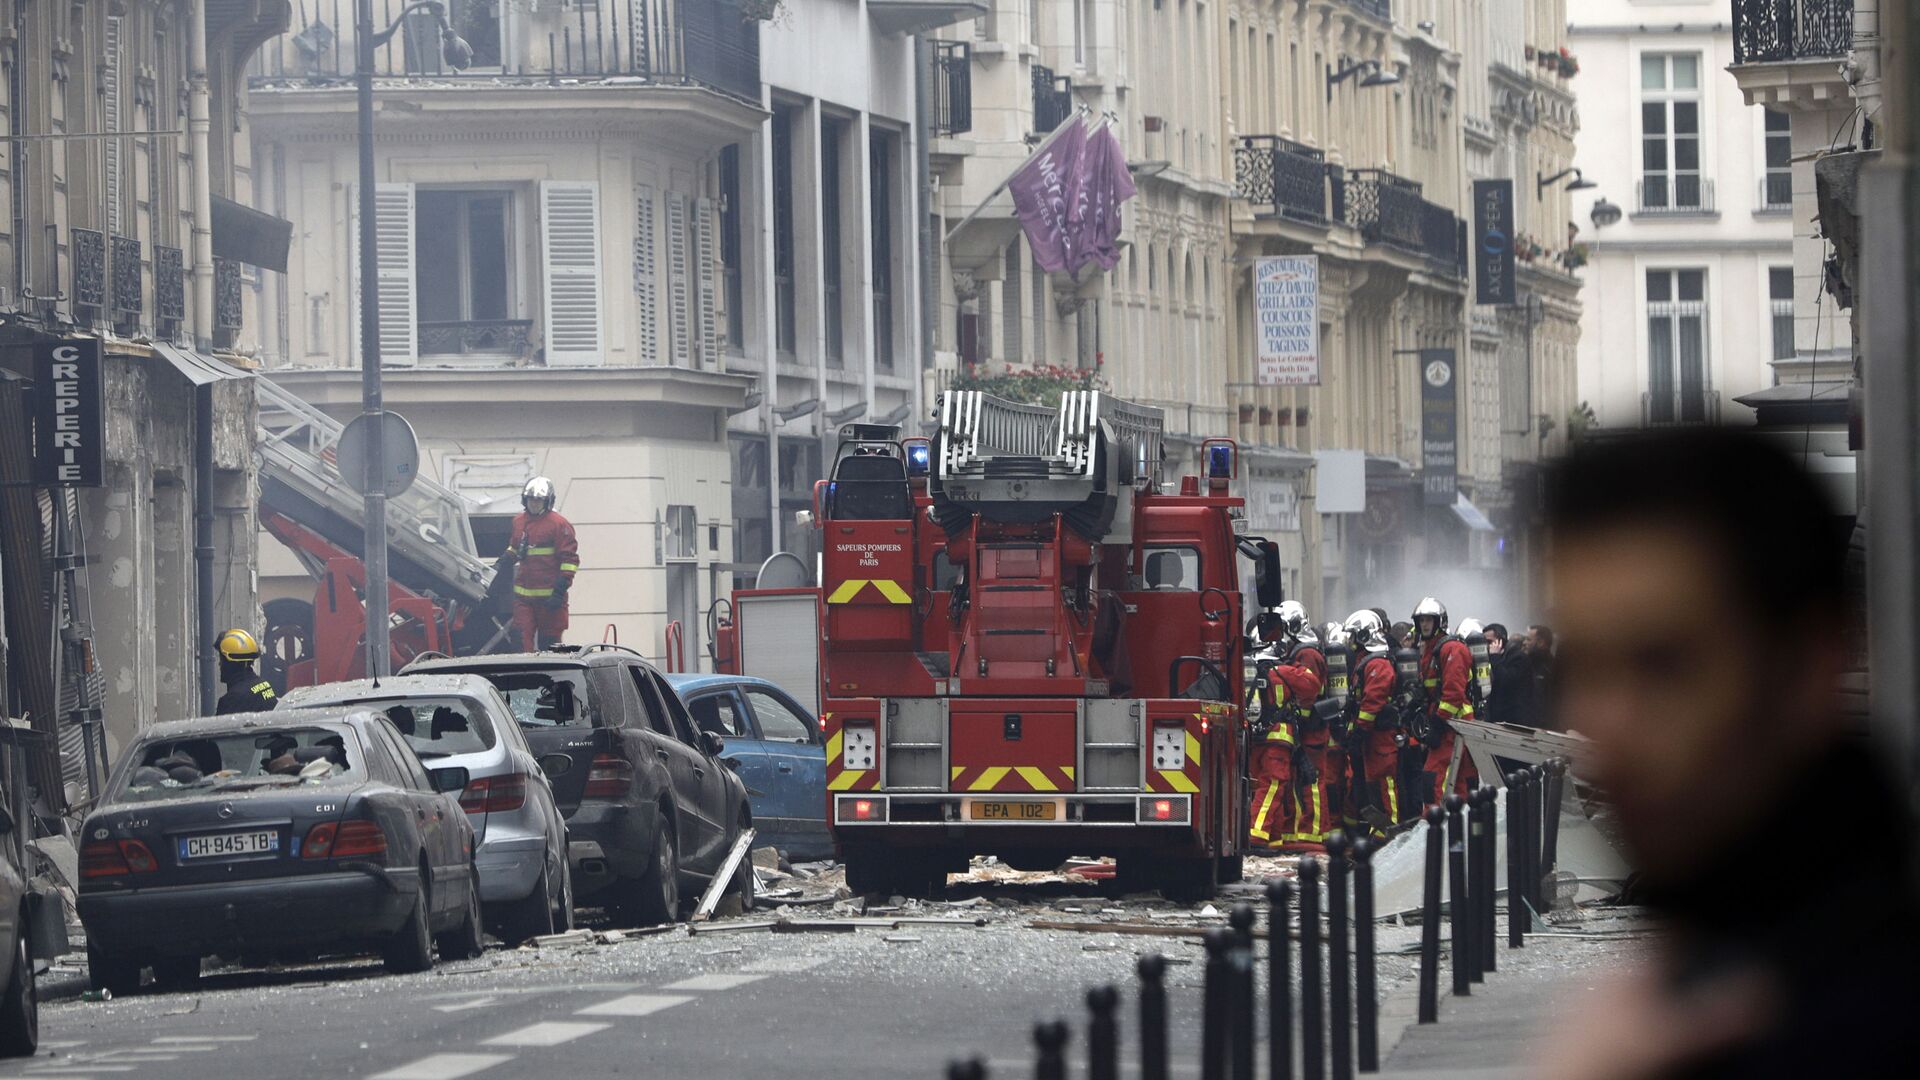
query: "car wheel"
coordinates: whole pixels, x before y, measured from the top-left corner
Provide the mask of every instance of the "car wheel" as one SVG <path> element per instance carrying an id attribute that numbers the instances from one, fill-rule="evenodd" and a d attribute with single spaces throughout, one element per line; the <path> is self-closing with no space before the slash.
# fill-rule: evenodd
<path id="1" fill-rule="evenodd" d="M 383 950 L 384 965 L 389 972 L 400 974 L 424 972 L 433 968 L 433 958 L 430 925 L 429 883 L 424 870 L 413 905 L 404 924 L 393 936 Z"/>
<path id="2" fill-rule="evenodd" d="M 727 892 L 738 900 L 741 915 L 754 911 L 755 883 L 755 873 L 750 852 L 741 859 Z"/>
<path id="3" fill-rule="evenodd" d="M 572 930 L 575 926 L 574 896 L 570 863 L 562 859 L 561 866 L 562 880 L 557 909 L 552 916 L 552 924 L 555 932 L 564 932 Z"/>
<path id="4" fill-rule="evenodd" d="M 126 997 L 137 993 L 141 986 L 142 965 L 136 960 L 127 957 L 109 955 L 93 945 L 88 945 L 88 963 L 90 984 L 93 989 L 105 991 L 114 996 Z"/>
<path id="5" fill-rule="evenodd" d="M 0 1000 L 0 1057 L 26 1057 L 36 1053 L 39 1042 L 39 1029 L 36 987 L 27 942 L 30 933 L 24 917 L 19 923 L 14 950 L 14 961 L 12 975 Z"/>
<path id="6" fill-rule="evenodd" d="M 453 930 L 439 936 L 436 941 L 442 958 L 450 960 L 464 960 L 476 958 L 485 950 L 482 935 L 482 914 L 479 896 L 479 884 L 477 870 L 471 870 L 467 901 L 461 920 Z"/>
<path id="7" fill-rule="evenodd" d="M 156 959 L 152 964 L 156 984 L 162 989 L 169 992 L 187 992 L 198 986 L 201 976 L 201 957 L 194 956 Z"/>
<path id="8" fill-rule="evenodd" d="M 500 924 L 501 937 L 508 945 L 517 945 L 530 939 L 554 932 L 552 897 L 549 874 L 544 868 L 534 887 L 525 898 L 508 904 Z"/>
<path id="9" fill-rule="evenodd" d="M 658 819 L 654 857 L 647 871 L 630 885 L 631 905 L 630 910 L 638 925 L 647 926 L 671 923 L 678 919 L 680 905 L 677 848 L 671 818 L 663 814 Z"/>

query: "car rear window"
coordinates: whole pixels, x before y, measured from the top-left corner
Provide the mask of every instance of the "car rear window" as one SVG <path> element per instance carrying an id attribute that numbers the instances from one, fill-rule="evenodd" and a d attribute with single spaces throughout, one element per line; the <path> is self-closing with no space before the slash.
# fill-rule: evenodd
<path id="1" fill-rule="evenodd" d="M 509 671 L 489 670 L 478 672 L 492 682 L 506 700 L 517 722 L 527 728 L 587 726 L 590 722 L 587 706 L 588 690 L 584 670 L 577 668 L 554 668 L 550 669 Z"/>
<path id="2" fill-rule="evenodd" d="M 402 699 L 368 700 L 356 702 L 383 712 L 418 756 L 423 760 L 484 751 L 492 748 L 497 742 L 491 723 L 471 702 L 455 698 L 408 698 Z"/>
<path id="3" fill-rule="evenodd" d="M 136 764 L 127 771 L 108 802 L 150 802 L 219 792 L 363 782 L 366 776 L 363 752 L 351 728 L 309 726 L 198 735 L 188 738 L 150 739 L 137 744 L 131 753 Z"/>

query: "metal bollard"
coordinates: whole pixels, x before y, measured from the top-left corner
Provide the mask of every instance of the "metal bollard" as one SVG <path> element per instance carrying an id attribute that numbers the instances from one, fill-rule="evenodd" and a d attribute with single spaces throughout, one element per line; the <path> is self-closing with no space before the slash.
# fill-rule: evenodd
<path id="1" fill-rule="evenodd" d="M 987 1069 L 983 1059 L 976 1057 L 966 1061 L 954 1061 L 949 1063 L 947 1070 L 947 1080 L 987 1080 Z"/>
<path id="2" fill-rule="evenodd" d="M 1524 873 L 1522 864 L 1524 841 L 1521 824 L 1521 773 L 1517 771 L 1506 775 L 1507 842 L 1508 948 L 1524 948 L 1524 933 L 1526 928 L 1524 900 L 1520 886 Z"/>
<path id="3" fill-rule="evenodd" d="M 1328 969 L 1331 1070 L 1332 1080 L 1352 1080 L 1352 1005 L 1349 910 L 1350 883 L 1349 843 L 1343 832 L 1335 832 L 1328 837 L 1325 844 L 1328 860 Z"/>
<path id="4" fill-rule="evenodd" d="M 1140 978 L 1139 1016 L 1140 1022 L 1140 1063 L 1142 1080 L 1169 1080 L 1168 1023 L 1165 981 L 1166 961 L 1159 953 L 1153 953 L 1140 958 L 1137 967 Z"/>
<path id="5" fill-rule="evenodd" d="M 1378 1010 L 1374 910 L 1374 881 L 1371 860 L 1375 847 L 1373 842 L 1363 839 L 1354 843 L 1353 916 L 1355 943 L 1355 992 L 1357 1028 L 1357 1070 L 1362 1073 L 1378 1072 Z"/>
<path id="6" fill-rule="evenodd" d="M 1251 949 L 1236 946 L 1229 951 L 1227 964 L 1230 981 L 1230 1075 L 1233 1080 L 1255 1080 L 1255 1027 L 1254 954 Z"/>
<path id="7" fill-rule="evenodd" d="M 1557 867 L 1557 844 L 1568 765 L 1567 759 L 1555 759 L 1547 763 L 1547 777 L 1544 788 L 1543 836 L 1541 861 L 1543 874 L 1548 880 L 1543 886 L 1542 911 L 1551 910 L 1555 904 L 1557 887 L 1552 879 Z"/>
<path id="8" fill-rule="evenodd" d="M 1064 1020 L 1038 1023 L 1034 1030 L 1034 1040 L 1038 1049 L 1038 1055 L 1035 1070 L 1035 1080 L 1067 1080 L 1066 1047 L 1070 1031 Z"/>
<path id="9" fill-rule="evenodd" d="M 1424 1024 L 1437 1022 L 1439 934 L 1443 866 L 1444 862 L 1444 811 L 1435 805 L 1425 812 L 1426 828 L 1425 872 L 1422 909 L 1422 931 L 1420 956 L 1418 1022 Z"/>
<path id="10" fill-rule="evenodd" d="M 1541 831 L 1540 820 L 1540 771 L 1536 768 L 1529 768 L 1524 772 L 1525 778 L 1523 789 L 1524 837 L 1526 843 L 1523 866 L 1526 872 L 1522 882 L 1522 890 L 1530 909 L 1536 913 L 1539 909 L 1539 867 Z"/>
<path id="11" fill-rule="evenodd" d="M 1205 937 L 1206 960 L 1203 995 L 1201 1080 L 1227 1080 L 1230 992 L 1227 959 L 1233 940 L 1232 931 L 1217 927 L 1207 931 Z"/>
<path id="12" fill-rule="evenodd" d="M 1290 907 L 1296 890 L 1292 882 L 1283 880 L 1269 884 L 1266 893 L 1269 903 L 1269 976 L 1268 1011 L 1269 1080 L 1293 1080 L 1292 1020 L 1293 998 L 1291 979 Z"/>
<path id="13" fill-rule="evenodd" d="M 1088 1035 L 1089 1073 L 1090 1080 L 1119 1080 L 1118 1054 L 1118 1027 L 1116 1015 L 1120 998 L 1115 987 L 1107 985 L 1088 990 L 1087 1001 L 1090 1012 Z"/>
<path id="14" fill-rule="evenodd" d="M 1469 925 L 1470 933 L 1461 939 L 1461 946 L 1469 947 L 1471 959 L 1468 965 L 1468 980 L 1474 983 L 1482 982 L 1484 975 L 1484 951 L 1479 941 L 1482 922 L 1482 867 L 1483 849 L 1482 838 L 1485 831 L 1485 823 L 1481 800 L 1477 789 L 1463 797 L 1466 838 L 1466 879 L 1467 901 L 1465 920 Z M 1460 916 L 1456 912 L 1455 923 L 1459 924 Z"/>
<path id="15" fill-rule="evenodd" d="M 1320 936 L 1320 901 L 1319 886 L 1321 867 L 1317 858 L 1306 857 L 1299 864 L 1301 948 L 1300 1023 L 1304 1080 L 1325 1080 L 1325 1003 L 1322 980 L 1323 967 Z"/>
<path id="16" fill-rule="evenodd" d="M 1497 906 L 1496 902 L 1497 844 L 1497 793 L 1491 786 L 1482 786 L 1474 792 L 1475 813 L 1481 818 L 1482 827 L 1477 838 L 1479 843 L 1478 878 L 1475 884 L 1475 908 L 1480 920 L 1476 924 L 1475 940 L 1480 949 L 1480 967 L 1482 974 L 1494 972 L 1497 967 Z"/>
<path id="17" fill-rule="evenodd" d="M 1465 833 L 1463 815 L 1464 801 L 1457 795 L 1449 795 L 1445 802 L 1447 822 L 1450 949 L 1452 972 L 1452 991 L 1455 996 L 1470 996 L 1470 983 L 1477 954 L 1472 943 L 1473 918 L 1468 914 L 1468 900 L 1466 873 Z"/>

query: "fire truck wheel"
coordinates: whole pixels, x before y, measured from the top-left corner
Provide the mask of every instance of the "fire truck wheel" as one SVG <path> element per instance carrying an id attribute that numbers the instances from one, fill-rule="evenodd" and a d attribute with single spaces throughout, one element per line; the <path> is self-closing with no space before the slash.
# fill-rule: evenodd
<path id="1" fill-rule="evenodd" d="M 1244 862 L 1242 856 L 1237 855 L 1223 858 L 1220 863 L 1220 872 L 1219 879 L 1221 884 L 1230 884 L 1244 881 Z"/>

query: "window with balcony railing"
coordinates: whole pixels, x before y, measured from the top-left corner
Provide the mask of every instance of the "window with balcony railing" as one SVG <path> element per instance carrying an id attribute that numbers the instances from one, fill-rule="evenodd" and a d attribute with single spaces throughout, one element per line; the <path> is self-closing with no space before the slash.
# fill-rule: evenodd
<path id="1" fill-rule="evenodd" d="M 1701 56 L 1697 53 L 1646 53 L 1641 57 L 1641 180 L 1639 184 L 1639 209 L 1644 213 L 1669 211 L 1698 212 L 1711 208 L 1703 199 L 1710 186 L 1702 178 L 1701 112 Z"/>
<path id="2" fill-rule="evenodd" d="M 962 41 L 935 41 L 934 46 L 934 122 L 937 135 L 950 136 L 972 131 L 971 43 Z"/>
<path id="3" fill-rule="evenodd" d="M 1772 62 L 1842 57 L 1848 53 L 1853 45 L 1855 0 L 1733 0 L 1734 50 L 1736 64 Z"/>
<path id="4" fill-rule="evenodd" d="M 418 313 L 418 354 L 426 358 L 483 355 L 525 357 L 531 348 L 531 321 L 514 321 L 511 295 L 514 273 L 509 239 L 513 233 L 513 191 L 504 189 L 420 189 L 415 189 L 415 294 Z"/>
<path id="5" fill-rule="evenodd" d="M 1761 182 L 1759 206 L 1762 211 L 1790 210 L 1792 202 L 1792 145 L 1790 116 L 1785 112 L 1763 108 L 1764 140 L 1764 172 Z"/>
<path id="6" fill-rule="evenodd" d="M 1241 195 L 1252 204 L 1257 215 L 1282 217 L 1314 224 L 1325 224 L 1328 218 L 1328 172 L 1322 151 L 1273 135 L 1242 136 L 1235 150 L 1236 186 Z"/>
<path id="7" fill-rule="evenodd" d="M 1771 267 L 1768 272 L 1771 328 L 1772 360 L 1792 359 L 1795 355 L 1794 326 L 1794 289 L 1792 267 Z"/>
<path id="8" fill-rule="evenodd" d="M 1051 133 L 1073 113 L 1073 101 L 1068 78 L 1055 75 L 1052 69 L 1043 65 L 1036 64 L 1032 66 L 1033 129 L 1037 134 Z"/>
<path id="9" fill-rule="evenodd" d="M 1646 273 L 1648 353 L 1648 389 L 1643 397 L 1645 423 L 1650 426 L 1714 422 L 1717 417 L 1717 397 L 1709 388 L 1711 365 L 1708 350 L 1708 313 L 1705 291 L 1706 271 L 1697 269 L 1654 269 Z"/>

